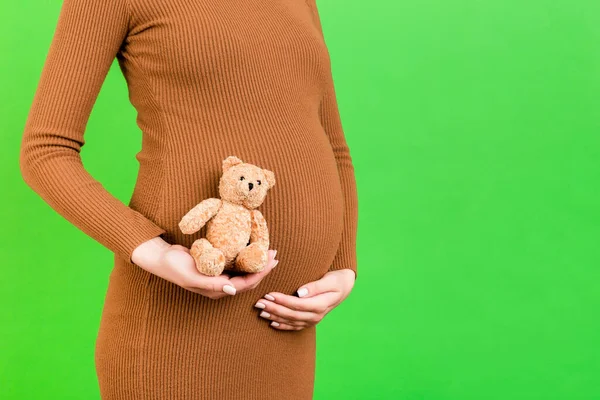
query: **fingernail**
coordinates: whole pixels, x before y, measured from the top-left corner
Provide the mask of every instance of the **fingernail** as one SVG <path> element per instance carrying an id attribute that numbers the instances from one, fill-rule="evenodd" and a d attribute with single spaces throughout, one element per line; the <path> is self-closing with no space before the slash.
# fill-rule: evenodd
<path id="1" fill-rule="evenodd" d="M 280 260 L 276 260 L 275 263 L 274 263 L 272 268 L 275 268 L 279 261 Z"/>
<path id="2" fill-rule="evenodd" d="M 274 321 L 272 321 L 271 325 L 275 327 L 279 326 L 280 324 L 278 322 Z"/>
<path id="3" fill-rule="evenodd" d="M 273 258 L 275 258 L 277 253 L 277 250 L 274 250 Z"/>
<path id="4" fill-rule="evenodd" d="M 275 300 L 274 296 L 273 296 L 269 294 L 265 294 L 264 296 L 267 300 L 274 301 L 275 301 Z"/>
<path id="5" fill-rule="evenodd" d="M 231 295 L 235 295 L 236 291 L 236 290 L 233 286 L 229 285 L 224 285 L 222 290 L 226 293 Z"/>
<path id="6" fill-rule="evenodd" d="M 260 316 L 266 318 L 270 317 L 270 314 L 268 312 L 264 311 L 263 310 L 260 314 Z"/>
<path id="7" fill-rule="evenodd" d="M 263 309 L 266 307 L 265 304 L 261 303 L 262 302 L 257 302 L 255 305 L 255 307 Z"/>
<path id="8" fill-rule="evenodd" d="M 297 291 L 299 297 L 302 297 L 306 295 L 307 293 L 308 295 L 308 289 L 304 288 L 302 288 Z"/>

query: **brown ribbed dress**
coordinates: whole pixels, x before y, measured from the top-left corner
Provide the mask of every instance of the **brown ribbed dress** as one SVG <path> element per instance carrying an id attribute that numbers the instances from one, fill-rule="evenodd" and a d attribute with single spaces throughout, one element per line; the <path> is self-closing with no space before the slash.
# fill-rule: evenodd
<path id="1" fill-rule="evenodd" d="M 318 279 L 329 270 L 349 268 L 356 272 L 357 195 L 353 165 L 339 118 L 328 50 L 324 40 L 314 0 L 64 0 L 56 30 L 25 127 L 20 163 L 24 181 L 56 211 L 115 254 L 96 345 L 96 365 L 102 399 L 312 399 L 314 379 L 316 328 L 285 332 L 271 327 L 253 305 L 269 290 L 292 294 L 303 284 Z M 256 289 L 213 301 L 147 272 L 131 262 L 131 254 L 138 245 L 160 234 L 169 243 L 191 246 L 194 240 L 205 235 L 205 227 L 193 235 L 182 234 L 177 225 L 183 215 L 203 199 L 217 196 L 222 160 L 231 154 L 275 173 L 277 182 L 259 208 L 268 222 L 272 249 L 278 249 L 279 264 Z M 124 76 L 143 136 L 141 151 L 136 156 L 140 165 L 136 185 L 128 206 L 114 197 L 84 169 L 80 156 L 85 127 L 101 86 L 116 56 Z"/>

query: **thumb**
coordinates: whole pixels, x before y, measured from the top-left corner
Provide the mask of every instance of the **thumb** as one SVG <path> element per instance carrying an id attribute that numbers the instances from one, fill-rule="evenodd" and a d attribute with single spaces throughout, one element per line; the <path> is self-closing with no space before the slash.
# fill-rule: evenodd
<path id="1" fill-rule="evenodd" d="M 317 280 L 307 283 L 298 288 L 297 291 L 298 297 L 305 298 L 311 297 L 316 295 L 334 290 L 336 286 L 336 282 L 331 275 L 326 274 L 321 278 Z"/>
<path id="2" fill-rule="evenodd" d="M 237 292 L 233 282 L 229 280 L 229 276 L 224 274 L 217 276 L 207 276 L 200 274 L 196 274 L 193 280 L 197 288 L 208 290 L 214 292 L 224 292 L 228 294 L 233 295 Z"/>

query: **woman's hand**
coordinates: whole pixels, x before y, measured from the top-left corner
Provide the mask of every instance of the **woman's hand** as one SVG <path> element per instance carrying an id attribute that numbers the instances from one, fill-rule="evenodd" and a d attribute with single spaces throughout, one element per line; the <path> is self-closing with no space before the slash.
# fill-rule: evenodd
<path id="1" fill-rule="evenodd" d="M 213 299 L 217 299 L 243 291 L 255 288 L 260 282 L 274 267 L 279 260 L 274 260 L 276 251 L 270 249 L 267 266 L 262 272 L 232 277 L 225 273 L 218 276 L 208 276 L 200 273 L 196 268 L 195 260 L 190 254 L 190 250 L 184 246 L 169 244 L 160 237 L 156 237 L 143 243 L 134 250 L 131 257 L 134 264 L 149 272 L 169 281 L 185 289 Z"/>
<path id="2" fill-rule="evenodd" d="M 342 269 L 328 272 L 320 279 L 303 285 L 297 291 L 299 297 L 277 292 L 270 292 L 256 303 L 255 307 L 262 309 L 260 316 L 271 321 L 271 326 L 281 330 L 300 330 L 318 324 L 324 317 L 328 313 L 343 301 L 349 294 L 354 286 L 355 274 L 351 269 Z"/>

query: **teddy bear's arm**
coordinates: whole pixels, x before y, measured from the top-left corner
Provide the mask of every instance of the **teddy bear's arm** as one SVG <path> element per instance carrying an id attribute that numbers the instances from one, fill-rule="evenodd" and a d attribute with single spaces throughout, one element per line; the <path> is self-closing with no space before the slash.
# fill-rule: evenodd
<path id="1" fill-rule="evenodd" d="M 251 211 L 251 221 L 252 219 L 251 230 L 250 243 L 257 243 L 268 250 L 269 244 L 269 234 L 267 224 L 265 218 L 259 210 L 255 209 Z"/>
<path id="2" fill-rule="evenodd" d="M 179 223 L 179 226 L 182 232 L 186 234 L 193 234 L 202 228 L 219 210 L 222 204 L 222 199 L 210 198 L 204 200 L 192 209 L 183 217 Z"/>

